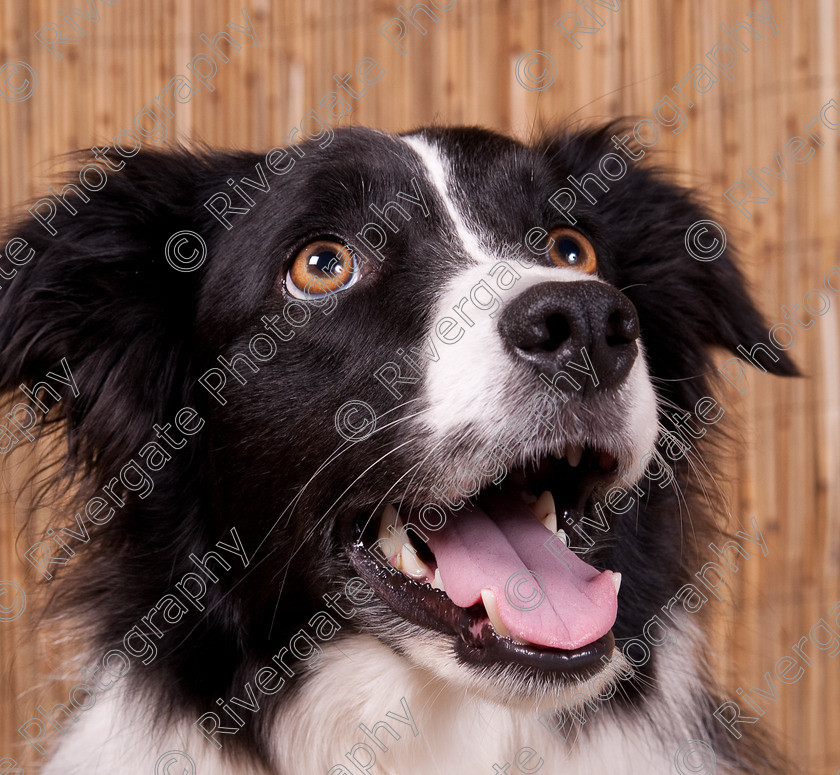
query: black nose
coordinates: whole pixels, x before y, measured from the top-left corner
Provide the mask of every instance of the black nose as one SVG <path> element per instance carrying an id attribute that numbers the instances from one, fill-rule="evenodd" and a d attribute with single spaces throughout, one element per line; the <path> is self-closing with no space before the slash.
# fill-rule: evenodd
<path id="1" fill-rule="evenodd" d="M 499 318 L 498 327 L 506 346 L 517 357 L 528 362 L 537 370 L 550 378 L 559 371 L 567 371 L 587 392 L 595 387 L 594 381 L 580 371 L 567 368 L 571 361 L 582 366 L 586 363 L 580 349 L 585 348 L 598 380 L 597 388 L 608 388 L 619 384 L 628 374 L 638 353 L 636 340 L 639 336 L 638 318 L 633 304 L 620 292 L 608 285 L 594 281 L 548 282 L 533 286 L 522 293 L 507 305 Z"/>

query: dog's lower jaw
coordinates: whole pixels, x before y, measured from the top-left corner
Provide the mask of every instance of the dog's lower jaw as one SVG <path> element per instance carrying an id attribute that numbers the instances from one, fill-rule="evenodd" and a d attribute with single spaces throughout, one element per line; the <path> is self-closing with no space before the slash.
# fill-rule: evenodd
<path id="1" fill-rule="evenodd" d="M 370 636 L 356 635 L 325 647 L 323 659 L 293 699 L 279 708 L 271 748 L 278 767 L 272 775 L 323 775 L 340 764 L 349 772 L 356 771 L 346 757 L 357 743 L 371 742 L 359 725 L 371 728 L 385 719 L 400 737 L 397 741 L 384 728 L 378 735 L 387 752 L 377 749 L 375 771 L 381 775 L 486 775 L 510 762 L 513 768 L 517 752 L 525 746 L 537 752 L 528 763 L 533 768 L 542 758 L 540 772 L 580 775 L 602 772 L 618 775 L 674 772 L 674 757 L 679 747 L 697 735 L 703 690 L 698 677 L 697 629 L 686 621 L 681 628 L 677 646 L 657 661 L 657 690 L 649 698 L 645 714 L 616 713 L 604 702 L 579 741 L 565 743 L 538 722 L 537 702 L 506 705 L 477 697 L 418 668 Z M 187 720 L 158 738 L 148 733 L 151 708 L 137 710 L 116 691 L 99 700 L 66 735 L 42 775 L 66 775 L 70 773 L 138 775 L 153 773 L 159 757 L 169 751 L 184 751 L 193 758 L 198 775 L 253 775 L 262 771 L 241 759 L 234 760 L 205 742 Z M 755 773 L 754 769 L 730 766 L 718 756 L 718 775 Z M 404 716 L 408 705 L 417 733 L 407 722 L 398 724 L 388 712 Z"/>

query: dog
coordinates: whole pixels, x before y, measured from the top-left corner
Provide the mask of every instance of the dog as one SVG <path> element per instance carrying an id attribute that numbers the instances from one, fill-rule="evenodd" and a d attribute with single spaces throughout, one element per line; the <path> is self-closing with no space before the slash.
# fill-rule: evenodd
<path id="1" fill-rule="evenodd" d="M 0 373 L 6 393 L 25 389 L 44 410 L 36 433 L 58 435 L 63 452 L 49 482 L 72 494 L 73 512 L 58 512 L 54 531 L 25 555 L 49 581 L 52 611 L 88 644 L 64 668 L 75 684 L 61 703 L 45 705 L 18 731 L 47 758 L 45 775 L 194 772 L 204 775 L 354 773 L 612 773 L 697 772 L 700 759 L 724 773 L 780 773 L 788 767 L 760 730 L 725 710 L 708 668 L 703 622 L 715 598 L 697 576 L 721 532 L 720 506 L 709 493 L 707 453 L 714 450 L 714 353 L 759 341 L 767 332 L 729 247 L 713 260 L 699 261 L 686 250 L 685 232 L 711 215 L 695 194 L 673 183 L 613 124 L 559 130 L 527 144 L 481 128 L 426 128 L 399 136 L 355 126 L 266 153 L 146 149 L 106 170 L 92 189 L 70 183 L 48 225 L 23 218 L 11 228 L 5 254 L 17 258 L 0 291 Z M 797 367 L 783 352 L 755 357 L 772 374 L 794 376 Z M 44 380 L 64 363 L 74 391 Z"/>

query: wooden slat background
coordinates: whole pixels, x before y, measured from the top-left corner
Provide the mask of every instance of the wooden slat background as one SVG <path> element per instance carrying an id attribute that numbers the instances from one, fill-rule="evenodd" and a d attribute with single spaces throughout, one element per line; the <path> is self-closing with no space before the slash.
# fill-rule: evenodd
<path id="1" fill-rule="evenodd" d="M 579 51 L 552 24 L 562 13 L 585 10 L 571 0 L 458 0 L 425 35 L 409 29 L 404 57 L 377 30 L 396 13 L 397 0 L 123 0 L 111 6 L 94 1 L 101 21 L 80 21 L 88 34 L 57 61 L 32 36 L 43 24 L 60 21 L 61 0 L 0 0 L 0 63 L 22 59 L 37 71 L 38 89 L 27 102 L 0 101 L 0 213 L 5 218 L 27 199 L 45 193 L 60 165 L 54 157 L 74 149 L 105 144 L 135 116 L 204 45 L 199 39 L 242 21 L 241 7 L 246 7 L 261 40 L 258 48 L 235 32 L 242 45 L 219 70 L 212 93 L 203 88 L 167 122 L 171 137 L 229 147 L 263 149 L 279 143 L 333 85 L 332 74 L 350 72 L 361 57 L 372 56 L 387 72 L 343 121 L 397 131 L 432 122 L 482 124 L 527 138 L 532 130 L 567 118 L 600 120 L 621 115 L 650 116 L 657 101 L 724 37 L 718 25 L 744 22 L 748 11 L 767 14 L 756 0 L 621 0 L 618 14 L 590 2 L 605 21 L 597 34 L 582 36 Z M 832 309 L 800 337 L 791 352 L 808 376 L 795 382 L 751 374 L 749 395 L 726 392 L 723 403 L 740 439 L 723 486 L 731 499 L 734 527 L 756 516 L 769 544 L 769 557 L 750 560 L 727 588 L 731 597 L 716 607 L 719 615 L 711 658 L 729 689 L 757 684 L 840 596 L 840 316 L 836 297 Z M 840 258 L 838 140 L 821 127 L 826 142 L 806 164 L 788 165 L 790 178 L 775 185 L 777 194 L 748 220 L 725 202 L 721 194 L 750 168 L 769 166 L 788 140 L 837 92 L 840 13 L 835 0 L 768 0 L 780 33 L 752 20 L 762 39 L 743 36 L 751 51 L 739 51 L 733 81 L 723 79 L 698 98 L 680 135 L 665 130 L 657 148 L 683 181 L 700 188 L 722 215 L 731 241 L 740 247 L 760 305 L 771 321 L 781 321 L 780 305 L 795 306 Z M 840 766 L 840 660 L 819 652 L 799 684 L 782 687 L 760 724 L 777 729 L 789 754 L 811 773 L 834 775 Z M 0 624 L 0 757 L 13 755 L 32 772 L 32 759 L 19 749 L 15 728 L 33 713 L 36 697 L 60 663 L 27 629 L 34 619 L 34 602 L 20 620 Z M 29 494 L 19 494 L 21 473 L 3 471 L 0 503 L 0 577 L 34 587 L 19 557 L 27 544 L 18 534 Z M 557 82 L 542 92 L 524 90 L 513 76 L 517 56 L 536 48 L 550 54 L 557 64 Z M 71 7 L 86 8 L 88 0 L 76 0 Z"/>

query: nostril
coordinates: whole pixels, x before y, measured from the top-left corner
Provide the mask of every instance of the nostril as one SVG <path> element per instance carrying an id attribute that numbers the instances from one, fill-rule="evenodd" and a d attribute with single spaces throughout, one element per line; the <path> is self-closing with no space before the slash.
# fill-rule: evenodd
<path id="1" fill-rule="evenodd" d="M 608 346 L 613 347 L 631 343 L 637 339 L 639 334 L 637 317 L 634 315 L 628 315 L 622 310 L 614 310 L 608 317 L 605 329 L 605 339 Z"/>
<path id="2" fill-rule="evenodd" d="M 563 314 L 551 314 L 546 319 L 545 324 L 547 332 L 547 337 L 539 345 L 540 349 L 547 352 L 553 352 L 559 349 L 571 336 L 571 328 L 567 319 Z"/>
<path id="3" fill-rule="evenodd" d="M 506 305 L 498 319 L 498 331 L 508 352 L 520 363 L 525 363 L 542 374 L 558 374 L 581 358 L 590 362 L 598 379 L 585 382 L 584 392 L 616 386 L 624 379 L 632 368 L 638 354 L 637 340 L 640 335 L 638 316 L 632 302 L 613 288 L 603 283 L 590 281 L 541 283 L 530 287 Z"/>

